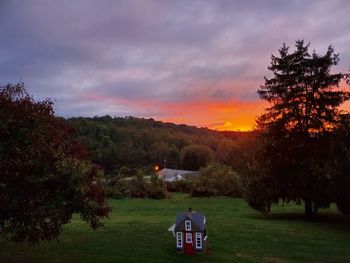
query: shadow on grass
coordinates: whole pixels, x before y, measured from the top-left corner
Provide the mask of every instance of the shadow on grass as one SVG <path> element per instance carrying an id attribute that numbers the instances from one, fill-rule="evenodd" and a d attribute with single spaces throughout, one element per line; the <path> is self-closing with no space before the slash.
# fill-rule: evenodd
<path id="1" fill-rule="evenodd" d="M 346 224 L 350 226 L 350 218 L 340 214 L 336 213 L 321 213 L 313 217 L 306 217 L 304 213 L 290 212 L 276 212 L 269 215 L 268 215 L 267 219 L 278 220 L 294 220 L 312 222 L 329 223 L 333 223 L 340 224 L 338 223 Z"/>
<path id="2" fill-rule="evenodd" d="M 301 212 L 284 212 L 271 212 L 268 216 L 264 217 L 261 213 L 254 213 L 246 214 L 243 216 L 250 219 L 259 220 L 263 220 L 270 221 L 268 220 L 277 221 L 297 221 L 306 223 L 310 223 L 323 225 L 329 227 L 341 228 L 342 230 L 350 232 L 350 217 L 344 215 L 340 213 L 326 212 L 328 211 L 318 213 L 316 216 L 310 218 L 310 217 L 305 216 L 305 214 Z"/>
<path id="3" fill-rule="evenodd" d="M 333 228 L 340 229 L 343 231 L 350 232 L 350 217 L 348 217 L 339 213 L 320 213 L 317 215 L 311 218 L 306 216 L 302 213 L 290 213 L 287 212 L 283 213 L 273 213 L 269 215 L 266 219 L 268 220 L 285 221 L 297 221 L 307 223 L 315 224 L 324 226 L 328 228 Z"/>

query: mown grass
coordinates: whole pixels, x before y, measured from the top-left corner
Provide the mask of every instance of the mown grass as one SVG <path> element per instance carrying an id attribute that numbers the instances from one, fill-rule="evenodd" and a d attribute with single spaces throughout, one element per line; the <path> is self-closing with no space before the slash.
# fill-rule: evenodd
<path id="1" fill-rule="evenodd" d="M 39 245 L 31 246 L 24 244 L 0 243 L 0 262 L 350 262 L 350 220 L 338 213 L 334 207 L 329 210 L 321 210 L 318 219 L 311 221 L 305 220 L 302 207 L 290 204 L 285 206 L 275 206 L 269 219 L 265 219 L 259 214 L 251 209 L 242 199 L 220 198 L 188 198 L 183 195 L 176 195 L 172 198 L 165 200 L 142 200 L 138 199 L 116 200 L 110 200 L 113 210 L 109 219 L 105 221 L 105 228 L 95 231 L 91 230 L 78 216 L 74 217 L 71 224 L 65 226 L 59 241 L 46 242 Z M 203 255 L 191 256 L 175 254 L 175 239 L 166 229 L 174 223 L 176 212 L 186 211 L 189 207 L 205 213 L 208 221 L 208 237 L 212 251 L 212 256 Z"/>

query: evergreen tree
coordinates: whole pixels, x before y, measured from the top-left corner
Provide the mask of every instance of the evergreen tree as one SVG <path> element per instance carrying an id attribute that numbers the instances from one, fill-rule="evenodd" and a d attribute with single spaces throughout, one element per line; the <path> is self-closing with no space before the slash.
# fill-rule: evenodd
<path id="1" fill-rule="evenodd" d="M 339 112 L 338 108 L 345 100 L 349 99 L 349 92 L 344 91 L 339 88 L 339 84 L 344 76 L 342 73 L 331 74 L 331 67 L 338 64 L 339 59 L 338 54 L 335 54 L 332 46 L 329 46 L 325 55 L 319 55 L 314 51 L 311 55 L 309 52 L 309 44 L 305 45 L 303 40 L 296 41 L 296 50 L 289 54 L 289 48 L 284 44 L 279 51 L 279 57 L 272 55 L 271 64 L 268 68 L 273 73 L 273 77 L 269 79 L 265 77 L 265 84 L 261 86 L 258 92 L 259 96 L 270 103 L 271 105 L 262 116 L 257 120 L 261 128 L 269 128 L 277 137 L 303 135 L 308 137 L 331 130 L 339 121 Z"/>
<path id="2" fill-rule="evenodd" d="M 291 53 L 285 43 L 279 51 L 279 56 L 272 56 L 271 65 L 267 68 L 273 73 L 271 78 L 265 78 L 265 83 L 258 91 L 259 96 L 270 104 L 266 111 L 257 121 L 263 139 L 254 154 L 255 164 L 250 166 L 251 174 L 254 174 L 247 184 L 248 191 L 246 197 L 249 203 L 255 208 L 264 212 L 269 211 L 271 204 L 280 200 L 289 201 L 304 201 L 306 215 L 313 215 L 317 212 L 317 208 L 327 204 L 332 200 L 331 181 L 330 175 L 324 172 L 324 162 L 328 157 L 328 150 L 330 146 L 329 138 L 333 131 L 341 122 L 341 113 L 338 108 L 343 102 L 349 99 L 349 93 L 338 86 L 345 75 L 341 73 L 332 73 L 331 68 L 338 63 L 339 59 L 338 55 L 334 53 L 334 49 L 330 45 L 325 55 L 320 55 L 315 52 L 309 53 L 309 45 L 300 40 L 295 44 L 296 50 Z"/>

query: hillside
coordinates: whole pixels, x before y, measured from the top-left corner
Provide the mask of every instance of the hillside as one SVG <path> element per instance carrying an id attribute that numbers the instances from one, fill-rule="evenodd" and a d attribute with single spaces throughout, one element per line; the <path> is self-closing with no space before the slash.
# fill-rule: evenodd
<path id="1" fill-rule="evenodd" d="M 250 132 L 220 132 L 204 128 L 199 128 L 192 126 L 161 122 L 153 119 L 144 119 L 132 117 L 128 117 L 122 118 L 118 117 L 102 116 L 104 117 L 85 118 L 81 117 L 68 119 L 67 122 L 75 128 L 78 137 L 89 149 L 91 159 L 102 167 L 107 174 L 110 174 L 124 166 L 131 168 L 152 167 L 155 165 L 166 166 L 170 168 L 181 168 L 180 159 L 180 152 L 186 146 L 196 144 L 208 146 L 217 154 L 216 159 L 222 162 L 229 162 L 230 151 L 234 149 L 234 144 L 246 138 L 249 138 Z"/>

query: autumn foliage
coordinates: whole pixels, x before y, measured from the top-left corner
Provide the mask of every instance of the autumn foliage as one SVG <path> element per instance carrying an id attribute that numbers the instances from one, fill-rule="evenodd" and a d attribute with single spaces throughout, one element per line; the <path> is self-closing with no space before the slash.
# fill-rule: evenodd
<path id="1" fill-rule="evenodd" d="M 0 88 L 0 234 L 2 238 L 18 242 L 26 241 L 33 243 L 58 237 L 62 226 L 70 221 L 73 213 L 80 213 L 81 218 L 87 222 L 95 229 L 102 225 L 101 219 L 107 216 L 110 209 L 106 204 L 104 191 L 99 185 L 98 181 L 99 169 L 86 159 L 86 150 L 75 138 L 73 129 L 68 126 L 63 119 L 55 117 L 52 100 L 36 101 L 26 93 L 23 84 L 12 85 L 10 84 Z"/>

